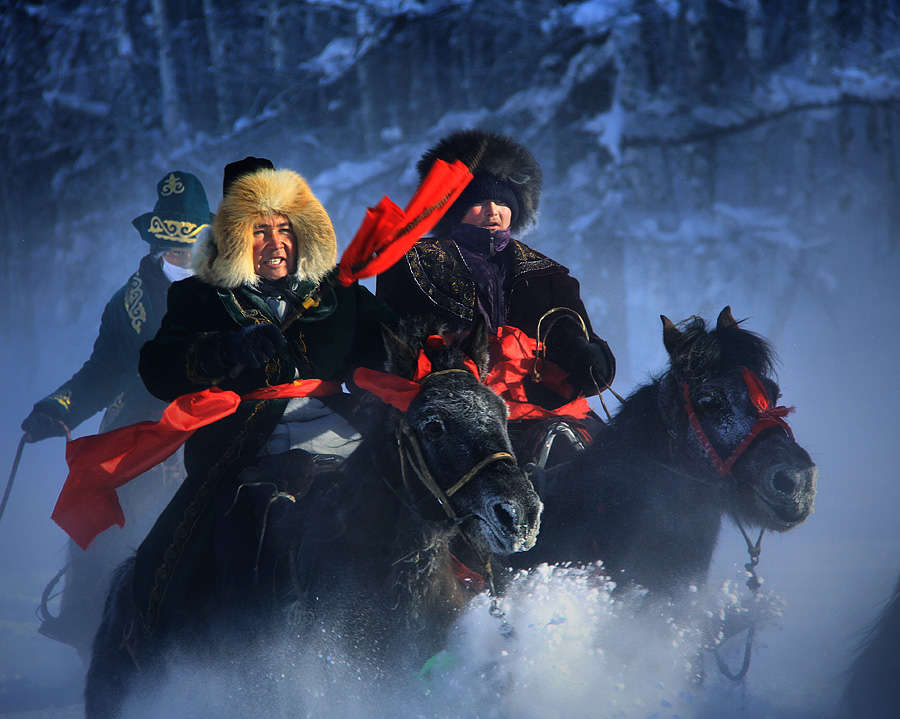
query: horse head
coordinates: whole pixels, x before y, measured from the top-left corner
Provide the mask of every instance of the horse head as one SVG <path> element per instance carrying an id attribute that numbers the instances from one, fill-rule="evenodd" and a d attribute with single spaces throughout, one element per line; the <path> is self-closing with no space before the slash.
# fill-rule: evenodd
<path id="1" fill-rule="evenodd" d="M 425 320 L 406 324 L 396 334 L 385 328 L 384 333 L 388 354 L 388 375 L 408 381 L 411 389 L 403 402 L 388 400 L 396 405 L 381 416 L 382 430 L 392 428 L 399 450 L 401 490 L 408 504 L 425 520 L 447 520 L 456 525 L 482 556 L 529 550 L 536 542 L 542 506 L 531 482 L 515 461 L 506 428 L 507 410 L 503 401 L 481 382 L 488 364 L 487 330 L 481 321 L 469 333 L 449 334 L 444 326 Z M 386 395 L 370 385 L 376 394 Z"/>
<path id="2" fill-rule="evenodd" d="M 731 489 L 736 500 L 728 506 L 733 519 L 763 528 L 784 532 L 803 522 L 813 510 L 818 470 L 805 450 L 798 445 L 785 418 L 794 409 L 775 405 L 782 393 L 772 376 L 775 362 L 773 351 L 765 339 L 741 327 L 726 306 L 719 315 L 715 329 L 709 330 L 701 318 L 692 317 L 678 326 L 662 315 L 664 344 L 670 359 L 670 368 L 661 380 L 659 397 L 660 409 L 670 437 L 692 458 L 693 470 L 706 481 Z"/>

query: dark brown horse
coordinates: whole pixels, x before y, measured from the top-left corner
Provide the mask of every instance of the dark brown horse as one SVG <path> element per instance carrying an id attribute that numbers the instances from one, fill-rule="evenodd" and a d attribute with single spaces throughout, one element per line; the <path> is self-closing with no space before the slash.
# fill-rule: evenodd
<path id="1" fill-rule="evenodd" d="M 490 577 L 490 557 L 528 549 L 535 544 L 541 510 L 539 497 L 512 457 L 504 403 L 479 381 L 475 366 L 483 372 L 487 362 L 487 338 L 482 324 L 461 341 L 443 342 L 434 328 L 411 327 L 399 336 L 386 332 L 389 355 L 388 372 L 395 377 L 412 378 L 429 366 L 405 412 L 371 397 L 364 402 L 362 444 L 336 471 L 319 474 L 303 498 L 266 484 L 266 477 L 238 489 L 234 503 L 219 518 L 218 582 L 203 613 L 182 619 L 168 636 L 149 639 L 128 633 L 135 613 L 131 592 L 133 562 L 121 567 L 108 598 L 105 617 L 96 639 L 86 689 L 87 719 L 120 715 L 124 700 L 137 688 L 153 684 L 166 669 L 166 651 L 173 647 L 192 656 L 233 661 L 292 635 L 300 645 L 326 634 L 371 676 L 401 665 L 412 668 L 443 647 L 445 633 L 470 596 L 478 575 Z M 466 568 L 450 552 L 450 542 L 461 537 L 476 565 Z"/>
<path id="2" fill-rule="evenodd" d="M 893 719 L 900 716 L 900 685 L 897 680 L 900 667 L 900 579 L 898 579 L 892 595 L 880 614 L 867 633 L 849 670 L 841 701 L 839 716 L 843 719 L 854 719 L 858 717 L 869 719 Z"/>
<path id="3" fill-rule="evenodd" d="M 817 470 L 806 451 L 795 441 L 785 418 L 789 409 L 775 406 L 781 394 L 772 376 L 774 360 L 771 348 L 763 338 L 742 328 L 726 306 L 711 331 L 702 319 L 692 318 L 678 327 L 663 316 L 663 341 L 671 362 L 667 370 L 627 398 L 614 418 L 598 432 L 593 444 L 570 462 L 551 469 L 534 480 L 545 506 L 540 542 L 528 556 L 513 560 L 518 567 L 567 562 L 588 563 L 602 560 L 609 575 L 621 586 L 636 584 L 665 597 L 706 580 L 723 517 L 729 517 L 749 532 L 756 528 L 784 532 L 802 523 L 813 510 Z"/>

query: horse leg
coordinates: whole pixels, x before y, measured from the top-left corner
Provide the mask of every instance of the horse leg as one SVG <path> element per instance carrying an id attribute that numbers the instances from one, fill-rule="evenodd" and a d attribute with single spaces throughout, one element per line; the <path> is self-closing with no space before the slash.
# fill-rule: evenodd
<path id="1" fill-rule="evenodd" d="M 150 659 L 143 643 L 138 641 L 141 633 L 140 620 L 133 598 L 134 557 L 124 562 L 114 574 L 104 609 L 102 621 L 94 639 L 90 664 L 87 672 L 84 696 L 85 702 L 85 719 L 112 719 L 120 715 L 126 700 L 133 691 Z"/>

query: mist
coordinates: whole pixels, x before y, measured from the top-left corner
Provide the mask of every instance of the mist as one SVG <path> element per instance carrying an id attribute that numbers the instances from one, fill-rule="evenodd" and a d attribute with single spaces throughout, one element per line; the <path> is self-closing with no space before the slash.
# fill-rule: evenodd
<path id="1" fill-rule="evenodd" d="M 601 0 L 578 2 L 401 2 L 238 4 L 217 12 L 215 2 L 155 3 L 133 0 L 114 13 L 102 2 L 55 2 L 3 10 L 3 113 L 2 263 L 0 465 L 8 476 L 30 407 L 70 377 L 89 356 L 105 302 L 136 268 L 146 249 L 130 220 L 153 206 L 155 183 L 175 168 L 200 176 L 215 210 L 224 164 L 251 154 L 302 173 L 331 215 L 343 249 L 365 214 L 385 193 L 402 206 L 415 188 L 415 160 L 452 128 L 478 127 L 505 132 L 528 145 L 546 172 L 539 226 L 522 240 L 566 265 L 578 279 L 595 329 L 618 356 L 617 392 L 624 395 L 666 367 L 660 314 L 677 322 L 695 314 L 713 321 L 723 306 L 773 343 L 780 360 L 779 379 L 795 436 L 820 468 L 815 514 L 791 533 L 764 536 L 758 572 L 764 583 L 757 601 L 744 585 L 747 549 L 738 529 L 725 523 L 706 588 L 696 591 L 700 614 L 755 601 L 761 618 L 747 678 L 737 685 L 719 675 L 694 624 L 643 622 L 590 571 L 549 568 L 517 579 L 502 604 L 517 638 L 503 638 L 483 596 L 470 605 L 450 640 L 453 663 L 430 681 L 403 676 L 375 684 L 324 641 L 295 655 L 277 646 L 262 660 L 273 686 L 263 697 L 238 694 L 232 669 L 178 664 L 166 692 L 134 702 L 128 716 L 243 716 L 263 706 L 274 716 L 402 716 L 832 717 L 858 644 L 888 598 L 900 571 L 900 489 L 896 469 L 900 292 L 900 85 L 898 4 L 861 9 L 854 3 L 756 3 Z M 25 447 L 0 530 L 0 712 L 13 716 L 80 717 L 84 668 L 74 650 L 39 635 L 35 610 L 48 583 L 65 562 L 65 535 L 49 518 L 66 473 L 64 439 L 50 439 Z M 96 433 L 100 415 L 76 429 L 74 437 Z M 731 666 L 740 665 L 739 639 L 724 652 Z M 705 659 L 704 681 L 695 682 L 698 651 Z"/>

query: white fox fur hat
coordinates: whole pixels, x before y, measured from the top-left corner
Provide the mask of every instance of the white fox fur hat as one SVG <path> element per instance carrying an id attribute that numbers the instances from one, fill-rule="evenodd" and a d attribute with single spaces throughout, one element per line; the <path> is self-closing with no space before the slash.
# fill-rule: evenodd
<path id="1" fill-rule="evenodd" d="M 335 266 L 337 259 L 337 241 L 330 218 L 303 178 L 293 171 L 263 168 L 240 176 L 230 183 L 215 215 L 212 230 L 198 241 L 193 260 L 194 269 L 198 277 L 212 286 L 228 289 L 257 284 L 259 279 L 254 270 L 253 253 L 253 228 L 263 219 L 282 214 L 289 222 L 297 239 L 297 267 L 294 274 L 298 279 L 319 281 Z"/>

